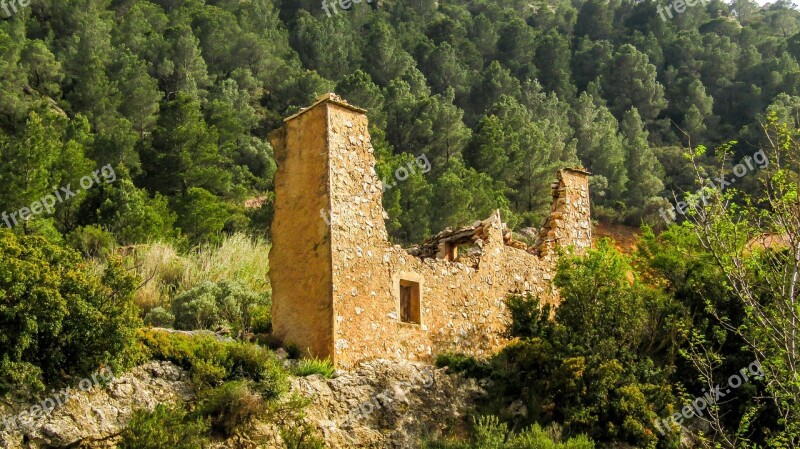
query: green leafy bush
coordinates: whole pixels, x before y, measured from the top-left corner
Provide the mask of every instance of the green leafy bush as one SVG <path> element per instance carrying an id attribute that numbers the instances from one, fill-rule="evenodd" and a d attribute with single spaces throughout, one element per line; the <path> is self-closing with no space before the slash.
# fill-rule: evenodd
<path id="1" fill-rule="evenodd" d="M 211 420 L 213 429 L 227 436 L 233 435 L 234 431 L 251 422 L 255 418 L 265 413 L 265 403 L 261 395 L 251 389 L 251 383 L 247 381 L 232 381 L 212 390 L 202 402 L 200 409 L 200 413 Z"/>
<path id="2" fill-rule="evenodd" d="M 474 357 L 468 355 L 460 354 L 445 353 L 437 356 L 435 363 L 438 368 L 448 367 L 456 372 L 462 373 L 470 377 L 485 377 L 491 374 L 491 369 L 488 363 L 476 360 Z"/>
<path id="3" fill-rule="evenodd" d="M 163 405 L 159 405 L 151 412 L 144 410 L 137 411 L 129 424 L 122 434 L 122 439 L 118 447 L 122 449 L 203 449 L 208 445 L 207 435 L 210 426 L 203 418 L 189 416 L 186 411 L 178 407 L 173 408 Z"/>
<path id="4" fill-rule="evenodd" d="M 155 327 L 165 327 L 170 328 L 174 326 L 175 316 L 164 308 L 159 306 L 149 311 L 145 316 L 144 320 L 145 324 Z"/>
<path id="5" fill-rule="evenodd" d="M 135 282 L 115 259 L 99 270 L 90 268 L 75 250 L 53 244 L 40 237 L 30 236 L 18 236 L 7 230 L 0 230 L 0 395 L 12 391 L 22 394 L 44 389 L 44 379 L 54 383 L 68 376 L 85 376 L 105 365 L 120 367 L 127 361 L 135 347 L 135 330 L 140 324 L 132 298 Z"/>
<path id="6" fill-rule="evenodd" d="M 653 422 L 658 413 L 669 408 L 674 401 L 670 376 L 674 371 L 674 355 L 681 337 L 680 324 L 684 316 L 679 305 L 658 290 L 645 286 L 636 279 L 629 261 L 605 241 L 582 257 L 566 255 L 560 259 L 554 282 L 560 291 L 561 303 L 554 316 L 536 297 L 510 297 L 507 302 L 512 319 L 508 336 L 516 339 L 484 368 L 470 358 L 450 355 L 439 358 L 437 362 L 474 376 L 492 378 L 489 397 L 483 406 L 484 413 L 496 415 L 518 427 L 536 422 L 563 425 L 567 435 L 585 434 L 597 442 L 613 444 L 623 443 L 643 447 L 658 444 L 658 437 Z M 520 402 L 528 412 L 526 418 L 513 414 L 509 408 L 512 402 Z"/>
<path id="7" fill-rule="evenodd" d="M 258 334 L 268 334 L 272 332 L 271 309 L 271 305 L 255 305 L 251 311 L 251 332 Z"/>
<path id="8" fill-rule="evenodd" d="M 250 380 L 254 382 L 253 388 L 266 399 L 275 399 L 288 390 L 288 374 L 274 355 L 268 350 L 253 344 L 236 342 L 221 342 L 210 336 L 191 336 L 147 329 L 142 329 L 138 334 L 150 358 L 170 361 L 188 370 L 192 378 L 195 388 L 202 390 L 215 387 L 223 382 L 237 380 Z"/>
<path id="9" fill-rule="evenodd" d="M 300 361 L 295 369 L 295 375 L 303 377 L 316 374 L 321 375 L 326 378 L 331 378 L 336 371 L 329 360 L 325 359 L 309 358 L 311 359 L 304 359 Z"/>
<path id="10" fill-rule="evenodd" d="M 177 328 L 190 330 L 197 329 L 207 329 L 224 324 L 230 325 L 235 332 L 252 331 L 254 311 L 258 313 L 258 324 L 261 329 L 271 327 L 265 321 L 264 308 L 270 305 L 270 297 L 268 293 L 258 294 L 248 291 L 240 284 L 234 281 L 215 282 L 205 282 L 175 297 L 172 303 L 172 310 L 176 317 L 175 323 Z"/>
<path id="11" fill-rule="evenodd" d="M 583 434 L 563 442 L 557 441 L 536 423 L 519 433 L 515 433 L 509 430 L 506 424 L 501 422 L 496 416 L 483 416 L 473 421 L 473 437 L 471 442 L 441 442 L 427 443 L 424 447 L 428 449 L 593 449 L 596 444 Z"/>
<path id="12" fill-rule="evenodd" d="M 91 258 L 105 258 L 111 253 L 116 243 L 115 239 L 113 234 L 97 226 L 85 226 L 75 230 L 68 235 L 67 240 L 71 246 L 79 251 L 85 256 Z"/>

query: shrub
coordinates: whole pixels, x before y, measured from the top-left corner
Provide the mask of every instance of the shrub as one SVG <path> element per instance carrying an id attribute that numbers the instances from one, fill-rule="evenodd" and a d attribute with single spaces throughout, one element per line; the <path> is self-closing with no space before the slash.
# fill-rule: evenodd
<path id="1" fill-rule="evenodd" d="M 249 381 L 234 381 L 226 383 L 210 392 L 203 401 L 200 409 L 203 416 L 210 418 L 214 430 L 221 432 L 227 436 L 233 435 L 234 431 L 249 423 L 258 416 L 264 413 L 265 407 L 262 397 L 251 389 Z"/>
<path id="2" fill-rule="evenodd" d="M 210 336 L 197 337 L 148 329 L 144 329 L 139 332 L 141 341 L 153 359 L 171 361 L 189 371 L 196 389 L 201 390 L 217 386 L 222 382 L 236 380 L 253 380 L 254 388 L 266 399 L 275 399 L 288 390 L 288 380 L 287 373 L 270 350 L 249 343 L 229 342 L 221 342 Z"/>
<path id="3" fill-rule="evenodd" d="M 174 298 L 172 305 L 172 310 L 176 317 L 175 323 L 177 328 L 186 330 L 207 329 L 217 326 L 222 323 L 217 298 L 222 297 L 222 289 L 216 284 L 210 282 L 206 282 Z"/>
<path id="4" fill-rule="evenodd" d="M 322 375 L 324 378 L 332 378 L 335 370 L 331 363 L 328 359 L 320 359 L 314 358 L 312 359 L 305 359 L 301 360 L 295 369 L 295 374 L 303 377 L 316 374 Z"/>
<path id="5" fill-rule="evenodd" d="M 196 391 L 201 391 L 214 386 L 221 385 L 228 376 L 228 370 L 223 366 L 212 361 L 201 359 L 195 359 L 191 367 L 191 384 Z"/>
<path id="6" fill-rule="evenodd" d="M 238 333 L 251 330 L 253 311 L 256 307 L 269 307 L 270 299 L 268 293 L 258 294 L 246 291 L 242 285 L 234 281 L 222 281 L 217 283 L 205 282 L 190 290 L 181 294 L 174 299 L 172 305 L 173 312 L 176 317 L 176 326 L 180 329 L 207 329 L 224 324 L 228 324 Z M 264 319 L 263 309 L 259 318 Z M 261 327 L 270 326 L 262 322 Z"/>
<path id="7" fill-rule="evenodd" d="M 473 439 L 472 443 L 460 442 L 438 442 L 428 443 L 423 446 L 428 449 L 570 449 L 593 449 L 595 445 L 588 437 L 581 435 L 563 442 L 558 441 L 536 423 L 517 434 L 508 429 L 507 425 L 494 416 L 483 416 L 477 419 L 473 419 Z"/>
<path id="8" fill-rule="evenodd" d="M 285 348 L 288 358 L 293 359 L 298 359 L 300 356 L 301 352 L 300 347 L 293 343 L 289 343 Z"/>
<path id="9" fill-rule="evenodd" d="M 159 306 L 151 310 L 146 315 L 144 319 L 145 324 L 155 327 L 165 327 L 170 328 L 174 326 L 175 318 L 173 314 L 162 307 Z"/>
<path id="10" fill-rule="evenodd" d="M 94 269 L 88 266 L 76 251 L 50 243 L 41 237 L 31 236 L 18 236 L 7 230 L 0 230 L 0 395 L 12 390 L 20 394 L 45 388 L 42 380 L 57 381 L 67 376 L 86 376 L 105 364 L 119 368 L 134 348 L 135 330 L 140 324 L 132 298 L 135 282 L 115 260 L 110 260 L 105 267 Z"/>
<path id="11" fill-rule="evenodd" d="M 116 243 L 113 234 L 96 226 L 86 226 L 77 229 L 70 233 L 67 240 L 72 247 L 79 251 L 85 256 L 91 258 L 105 258 L 112 252 Z"/>
<path id="12" fill-rule="evenodd" d="M 256 387 L 265 399 L 275 399 L 288 390 L 288 380 L 287 373 L 273 353 L 257 345 L 245 343 L 230 343 L 230 358 L 231 362 L 230 371 L 234 378 L 243 379 L 250 379 L 257 383 Z"/>
<path id="13" fill-rule="evenodd" d="M 122 449 L 204 449 L 208 443 L 206 436 L 209 430 L 209 424 L 201 418 L 190 417 L 182 408 L 171 408 L 164 405 L 158 405 L 153 412 L 142 410 L 136 412 L 128 426 L 122 433 L 122 439 L 118 447 Z"/>
<path id="14" fill-rule="evenodd" d="M 252 307 L 251 316 L 251 332 L 258 334 L 268 334 L 272 332 L 271 311 L 271 305 L 256 305 Z"/>
<path id="15" fill-rule="evenodd" d="M 476 360 L 474 357 L 462 354 L 455 354 L 445 353 L 437 356 L 435 364 L 438 368 L 448 367 L 457 372 L 462 373 L 470 377 L 479 378 L 486 377 L 492 373 L 488 363 Z"/>
<path id="16" fill-rule="evenodd" d="M 603 444 L 627 444 L 648 448 L 658 442 L 653 423 L 656 413 L 672 403 L 670 376 L 680 334 L 679 326 L 685 315 L 674 302 L 657 290 L 645 286 L 632 274 L 633 268 L 627 259 L 604 240 L 597 247 L 581 257 L 566 255 L 560 259 L 554 282 L 560 291 L 561 303 L 552 320 L 549 312 L 535 297 L 511 297 L 507 303 L 512 319 L 509 335 L 518 339 L 506 347 L 491 363 L 493 392 L 489 395 L 487 412 L 507 419 L 508 402 L 521 401 L 529 413 L 522 423 L 539 422 L 547 424 L 557 419 L 569 435 L 584 434 Z"/>

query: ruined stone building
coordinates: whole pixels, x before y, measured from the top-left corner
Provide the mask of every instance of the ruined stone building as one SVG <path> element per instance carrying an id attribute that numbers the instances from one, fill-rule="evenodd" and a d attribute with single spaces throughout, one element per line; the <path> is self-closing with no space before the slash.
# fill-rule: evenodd
<path id="1" fill-rule="evenodd" d="M 270 276 L 273 290 L 273 326 L 275 336 L 315 357 L 330 358 L 337 367 L 351 367 L 361 360 L 373 358 L 431 361 L 437 353 L 458 352 L 487 357 L 502 347 L 508 318 L 504 301 L 510 293 L 533 293 L 548 301 L 558 300 L 551 283 L 555 267 L 555 247 L 572 247 L 581 252 L 592 244 L 587 171 L 566 168 L 555 175 L 552 212 L 533 247 L 513 240 L 498 211 L 466 228 L 445 231 L 409 251 L 389 242 L 385 227 L 381 182 L 377 177 L 365 110 L 352 106 L 332 94 L 326 94 L 310 107 L 285 120 L 285 125 L 270 136 L 279 168 L 275 176 L 275 210 L 273 222 Z M 324 219 L 319 211 L 330 211 L 331 220 Z"/>

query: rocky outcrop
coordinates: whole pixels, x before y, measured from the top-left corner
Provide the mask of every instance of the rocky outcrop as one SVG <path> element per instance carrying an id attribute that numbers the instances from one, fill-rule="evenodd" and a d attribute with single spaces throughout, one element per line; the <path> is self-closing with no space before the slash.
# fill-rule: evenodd
<path id="1" fill-rule="evenodd" d="M 97 385 L 88 392 L 76 392 L 79 387 L 71 388 L 72 394 L 63 406 L 55 408 L 49 416 L 45 415 L 30 422 L 19 423 L 12 429 L 0 427 L 0 447 L 10 449 L 66 448 L 71 447 L 97 448 L 114 447 L 115 438 L 125 427 L 136 410 L 142 408 L 153 409 L 157 404 L 191 400 L 193 393 L 186 380 L 186 372 L 169 362 L 151 362 L 113 379 L 106 385 Z M 22 410 L 30 410 L 34 404 L 26 404 L 11 410 L 1 410 L 1 416 L 7 419 Z"/>
<path id="2" fill-rule="evenodd" d="M 339 371 L 332 380 L 317 376 L 291 378 L 291 392 L 285 398 L 297 393 L 311 400 L 304 413 L 304 422 L 324 439 L 326 448 L 418 448 L 425 438 L 462 433 L 466 424 L 465 416 L 474 408 L 475 400 L 486 394 L 475 381 L 448 374 L 446 369 L 438 369 L 422 364 L 378 360 L 364 363 L 351 372 Z M 106 386 L 99 386 L 86 393 L 75 393 L 65 405 L 53 411 L 49 417 L 42 417 L 13 431 L 0 430 L 0 447 L 10 449 L 79 448 L 112 448 L 136 409 L 153 409 L 158 403 L 172 403 L 193 400 L 193 394 L 183 370 L 168 362 L 152 362 L 114 379 Z M 273 449 L 283 447 L 277 427 L 272 423 L 258 423 L 253 429 L 252 441 L 259 441 L 258 447 Z M 220 449 L 234 447 L 231 442 L 217 440 L 211 447 Z M 1 416 L 10 415 L 5 410 Z"/>
<path id="3" fill-rule="evenodd" d="M 381 360 L 362 363 L 357 369 L 329 380 L 314 376 L 292 379 L 292 389 L 313 400 L 306 411 L 308 421 L 317 428 L 330 448 L 419 448 L 423 439 L 462 432 L 466 424 L 465 416 L 474 408 L 474 401 L 486 393 L 474 380 L 448 374 L 446 369 L 437 369 L 428 365 Z"/>

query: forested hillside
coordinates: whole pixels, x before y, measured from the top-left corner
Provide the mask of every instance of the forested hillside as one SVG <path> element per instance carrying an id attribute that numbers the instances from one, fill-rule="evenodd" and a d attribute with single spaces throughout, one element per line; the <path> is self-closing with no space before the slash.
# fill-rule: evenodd
<path id="1" fill-rule="evenodd" d="M 122 246 L 157 238 L 190 244 L 218 241 L 222 233 L 251 230 L 266 233 L 272 208 L 271 179 L 276 166 L 266 136 L 287 115 L 311 103 L 317 95 L 331 90 L 369 111 L 374 141 L 384 179 L 412 156 L 426 155 L 433 166 L 385 192 L 391 235 L 400 242 L 416 241 L 446 226 L 465 224 L 500 207 L 511 225 L 539 225 L 547 210 L 554 169 L 582 164 L 593 172 L 594 215 L 604 220 L 637 224 L 656 220 L 672 191 L 695 190 L 681 147 L 703 145 L 711 148 L 734 139 L 737 158 L 754 153 L 762 136 L 759 123 L 770 109 L 795 126 L 800 109 L 800 13 L 785 0 L 763 7 L 749 1 L 699 3 L 670 19 L 655 1 L 385 1 L 340 4 L 315 0 L 253 1 L 35 0 L 29 5 L 10 3 L 11 17 L 0 23 L 0 180 L 0 208 L 10 214 L 104 166 L 114 169 L 114 180 L 83 189 L 42 212 L 24 213 L 4 224 L 57 239 L 114 241 Z"/>

